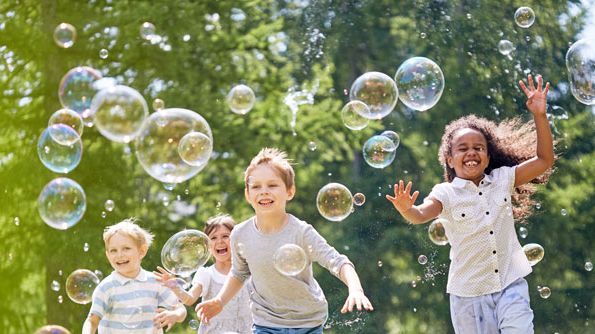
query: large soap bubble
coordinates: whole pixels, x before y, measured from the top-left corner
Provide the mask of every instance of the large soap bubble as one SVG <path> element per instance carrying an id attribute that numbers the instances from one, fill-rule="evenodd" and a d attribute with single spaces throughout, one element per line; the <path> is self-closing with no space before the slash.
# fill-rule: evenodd
<path id="1" fill-rule="evenodd" d="M 68 178 L 56 178 L 47 184 L 41 192 L 38 198 L 38 211 L 43 221 L 48 225 L 56 229 L 65 230 L 77 224 L 84 214 L 86 209 L 86 198 L 85 193 L 81 186 L 76 182 Z"/>
<path id="2" fill-rule="evenodd" d="M 84 125 L 81 115 L 72 110 L 64 108 L 56 111 L 50 117 L 48 122 L 48 126 L 56 124 L 63 124 L 71 127 L 77 132 L 79 136 L 82 136 Z M 74 142 L 70 143 L 66 142 L 66 144 L 71 144 Z"/>
<path id="3" fill-rule="evenodd" d="M 591 105 L 595 104 L 595 39 L 582 39 L 572 44 L 566 54 L 566 64 L 572 95 L 580 102 L 587 105 Z"/>
<path id="4" fill-rule="evenodd" d="M 183 161 L 192 166 L 201 166 L 207 164 L 212 152 L 212 143 L 210 138 L 206 135 L 200 132 L 191 132 L 183 136 L 179 143 L 178 152 Z"/>
<path id="5" fill-rule="evenodd" d="M 345 126 L 350 129 L 357 131 L 365 128 L 369 123 L 369 119 L 361 115 L 369 114 L 369 107 L 364 103 L 357 100 L 348 102 L 342 109 L 341 112 L 342 119 Z"/>
<path id="6" fill-rule="evenodd" d="M 57 173 L 67 173 L 73 170 L 79 164 L 82 157 L 82 142 L 77 132 L 69 126 L 62 124 L 54 124 L 45 129 L 40 136 L 37 145 L 37 149 L 38 155 L 42 163 L 49 169 Z"/>
<path id="7" fill-rule="evenodd" d="M 276 270 L 280 273 L 287 276 L 294 276 L 298 274 L 304 270 L 307 264 L 307 259 L 305 251 L 299 246 L 295 244 L 283 244 L 274 254 L 273 259 L 273 263 Z"/>
<path id="8" fill-rule="evenodd" d="M 98 277 L 92 271 L 85 269 L 77 269 L 70 274 L 67 279 L 65 288 L 68 296 L 73 302 L 80 304 L 86 304 L 91 301 L 93 292 L 96 287 L 100 281 Z"/>
<path id="9" fill-rule="evenodd" d="M 170 272 L 183 277 L 188 277 L 206 263 L 209 258 L 208 243 L 209 239 L 207 235 L 200 231 L 191 229 L 178 232 L 168 239 L 161 251 L 161 261 L 164 267 Z"/>
<path id="10" fill-rule="evenodd" d="M 242 115 L 247 114 L 252 108 L 255 102 L 255 95 L 252 89 L 248 86 L 242 84 L 235 86 L 231 89 L 226 98 L 227 103 L 229 107 L 234 113 Z"/>
<path id="11" fill-rule="evenodd" d="M 333 221 L 341 221 L 350 215 L 353 210 L 353 198 L 349 189 L 344 185 L 337 183 L 329 183 L 320 189 L 317 195 L 316 203 L 319 213 L 328 220 Z"/>
<path id="12" fill-rule="evenodd" d="M 422 111 L 432 108 L 439 100 L 443 92 L 444 86 L 444 77 L 442 71 L 438 65 L 430 59 L 423 57 L 414 57 L 405 61 L 398 69 L 395 75 L 395 81 L 397 85 L 399 93 L 399 99 L 408 107 L 415 110 Z"/>
<path id="13" fill-rule="evenodd" d="M 428 235 L 430 239 L 434 244 L 442 246 L 448 244 L 448 239 L 445 233 L 444 225 L 447 221 L 443 219 L 436 219 L 429 225 L 428 230 Z"/>
<path id="14" fill-rule="evenodd" d="M 515 12 L 514 17 L 516 24 L 520 27 L 524 28 L 528 28 L 534 23 L 535 19 L 535 14 L 533 10 L 529 7 L 519 7 Z"/>
<path id="15" fill-rule="evenodd" d="M 531 266 L 533 266 L 542 260 L 544 256 L 544 250 L 542 246 L 538 244 L 534 243 L 530 243 L 523 246 L 523 250 Z"/>
<path id="16" fill-rule="evenodd" d="M 55 43 L 59 46 L 63 48 L 69 48 L 73 46 L 76 40 L 76 28 L 72 25 L 68 23 L 61 23 L 55 28 L 53 36 Z"/>
<path id="17" fill-rule="evenodd" d="M 144 121 L 148 115 L 148 106 L 142 95 L 134 89 L 123 85 L 105 88 L 95 95 L 92 101 L 91 108 L 93 112 L 95 124 L 102 135 L 111 140 L 117 142 L 128 143 L 137 136 Z"/>
<path id="18" fill-rule="evenodd" d="M 205 167 L 208 161 L 198 166 L 189 165 L 180 156 L 178 149 L 180 140 L 187 134 L 193 132 L 199 132 L 207 136 L 213 144 L 210 126 L 202 116 L 190 110 L 177 108 L 170 108 L 160 110 L 150 115 L 144 123 L 138 136 L 135 141 L 137 158 L 146 172 L 154 178 L 165 183 L 178 183 L 186 181 L 195 175 Z"/>
<path id="19" fill-rule="evenodd" d="M 396 148 L 395 144 L 392 139 L 387 136 L 383 135 L 377 135 L 372 137 L 367 140 L 363 147 L 363 156 L 366 163 L 372 167 L 377 168 L 384 168 L 391 164 L 394 160 L 396 153 Z"/>
<path id="20" fill-rule="evenodd" d="M 83 66 L 74 68 L 67 72 L 62 79 L 59 86 L 59 90 L 58 94 L 60 102 L 63 107 L 76 111 L 77 113 L 81 113 L 90 108 L 92 99 L 96 93 L 97 89 L 94 83 L 103 77 L 100 72 L 90 67 Z"/>
<path id="21" fill-rule="evenodd" d="M 35 334 L 70 334 L 72 333 L 65 328 L 61 326 L 57 325 L 46 325 L 36 330 Z"/>
<path id="22" fill-rule="evenodd" d="M 398 91 L 397 86 L 391 78 L 385 74 L 380 72 L 366 72 L 355 80 L 350 89 L 350 99 L 362 101 L 368 106 L 368 110 L 362 110 L 361 116 L 371 119 L 380 119 L 390 114 L 396 105 L 398 100 Z"/>

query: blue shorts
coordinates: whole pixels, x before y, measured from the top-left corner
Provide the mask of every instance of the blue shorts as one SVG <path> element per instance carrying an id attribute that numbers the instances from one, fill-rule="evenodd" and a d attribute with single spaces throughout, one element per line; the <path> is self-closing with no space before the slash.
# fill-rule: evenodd
<path id="1" fill-rule="evenodd" d="M 323 334 L 323 325 L 317 327 L 311 328 L 280 328 L 260 326 L 254 324 L 252 328 L 252 334 Z"/>
<path id="2" fill-rule="evenodd" d="M 503 290 L 495 293 L 474 297 L 461 297 L 450 294 L 450 305 L 451 317 L 455 333 L 468 334 L 476 333 L 479 334 L 530 334 L 534 333 L 533 324 L 533 312 L 530 307 L 529 299 L 528 284 L 524 278 L 520 278 L 512 283 Z"/>

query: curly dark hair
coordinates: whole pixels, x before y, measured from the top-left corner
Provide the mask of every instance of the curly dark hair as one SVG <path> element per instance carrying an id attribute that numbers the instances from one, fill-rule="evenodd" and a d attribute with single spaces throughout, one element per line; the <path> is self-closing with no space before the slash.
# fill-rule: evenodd
<path id="1" fill-rule="evenodd" d="M 444 180 L 450 182 L 456 177 L 455 170 L 447 165 L 447 159 L 451 154 L 453 137 L 459 130 L 467 128 L 476 130 L 485 136 L 487 144 L 487 150 L 490 160 L 484 173 L 489 174 L 494 169 L 504 166 L 511 167 L 532 158 L 536 155 L 536 144 L 537 140 L 534 121 L 524 122 L 519 118 L 508 119 L 498 124 L 490 120 L 472 115 L 468 115 L 453 121 L 446 126 L 445 131 L 442 137 L 438 155 L 439 160 L 444 169 Z M 546 184 L 553 170 L 550 169 L 529 183 L 516 187 L 513 196 L 513 216 L 521 222 L 532 214 L 532 208 L 535 203 L 530 197 L 536 190 L 535 184 Z"/>

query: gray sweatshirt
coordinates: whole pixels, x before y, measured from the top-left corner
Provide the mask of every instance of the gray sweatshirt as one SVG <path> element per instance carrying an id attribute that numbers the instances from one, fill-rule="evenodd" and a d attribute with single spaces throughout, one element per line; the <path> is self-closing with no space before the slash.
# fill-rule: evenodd
<path id="1" fill-rule="evenodd" d="M 326 241 L 311 225 L 289 214 L 288 222 L 280 231 L 266 235 L 257 230 L 254 216 L 233 228 L 231 236 L 232 258 L 232 265 L 231 274 L 249 286 L 252 312 L 254 324 L 262 326 L 288 328 L 312 328 L 324 324 L 328 316 L 328 305 L 323 292 L 312 273 L 312 262 L 317 262 L 338 277 L 341 266 L 347 263 L 353 265 L 345 255 L 340 254 L 332 247 Z M 296 244 L 303 248 L 307 256 L 307 264 L 305 269 L 300 273 L 294 276 L 286 276 L 278 272 L 273 266 L 273 256 L 279 247 L 289 243 Z"/>

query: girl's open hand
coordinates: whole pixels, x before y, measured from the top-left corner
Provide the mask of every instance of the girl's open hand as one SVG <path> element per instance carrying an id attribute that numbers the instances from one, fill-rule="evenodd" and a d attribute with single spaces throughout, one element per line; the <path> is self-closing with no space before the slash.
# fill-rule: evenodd
<path id="1" fill-rule="evenodd" d="M 399 180 L 398 184 L 395 182 L 394 189 L 394 196 L 386 195 L 386 197 L 400 213 L 405 212 L 411 208 L 415 202 L 419 194 L 419 191 L 415 191 L 411 196 L 410 194 L 412 186 L 412 182 L 410 180 L 405 187 L 403 180 Z"/>
<path id="2" fill-rule="evenodd" d="M 341 310 L 341 313 L 353 312 L 354 306 L 360 312 L 362 308 L 368 311 L 373 311 L 373 307 L 370 301 L 365 295 L 362 290 L 357 290 L 355 291 L 350 291 L 349 295 L 346 300 L 344 305 Z"/>
<path id="3" fill-rule="evenodd" d="M 543 89 L 543 80 L 541 75 L 537 75 L 537 86 L 534 85 L 533 77 L 529 73 L 528 78 L 528 89 L 523 80 L 519 81 L 519 85 L 527 97 L 526 105 L 529 111 L 534 115 L 545 115 L 546 111 L 547 99 L 547 95 L 550 85 L 548 81 Z"/>

